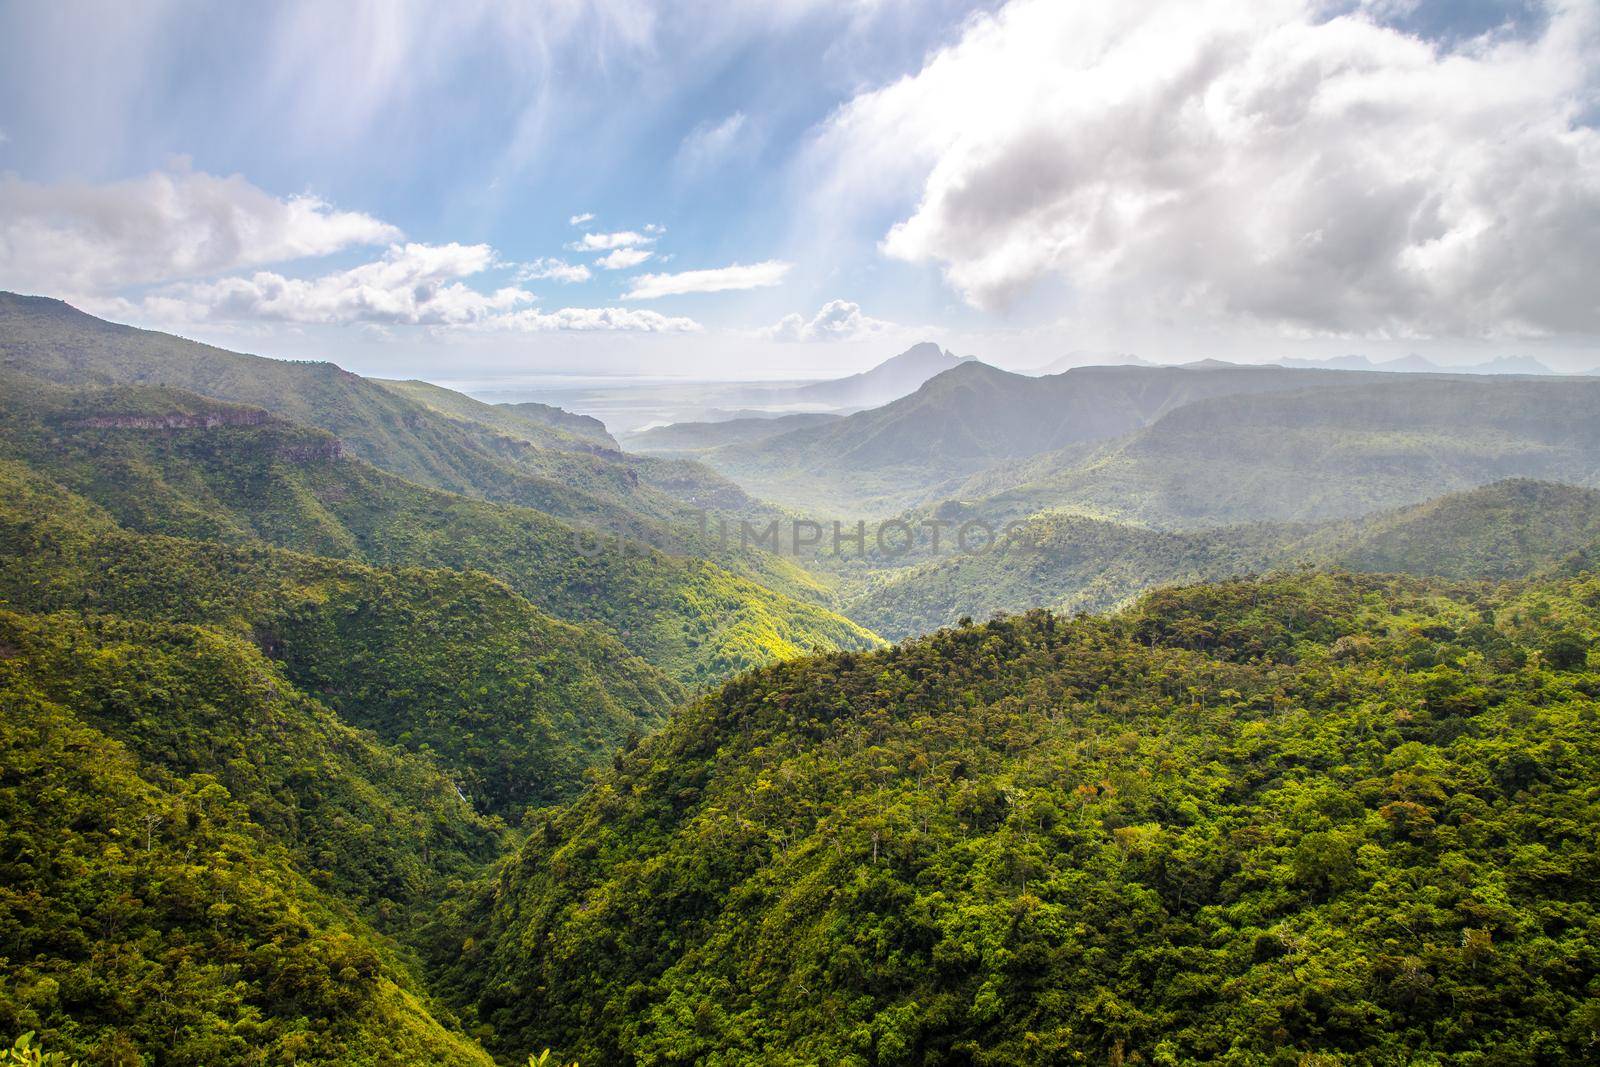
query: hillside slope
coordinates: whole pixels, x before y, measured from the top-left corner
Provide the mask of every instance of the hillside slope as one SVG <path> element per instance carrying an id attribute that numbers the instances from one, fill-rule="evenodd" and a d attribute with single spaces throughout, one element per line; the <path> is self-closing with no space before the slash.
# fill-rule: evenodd
<path id="1" fill-rule="evenodd" d="M 456 1001 L 510 1049 L 537 1035 L 584 1062 L 717 1064 L 1175 1062 L 1575 1062 L 1588 1056 L 1596 1021 L 1592 932 L 1600 912 L 1600 854 L 1592 833 L 1600 768 L 1599 675 L 1592 652 L 1600 627 L 1600 584 L 1594 577 L 1522 590 L 1333 575 L 1166 590 L 1123 617 L 1069 621 L 1040 613 L 940 633 L 883 652 L 812 657 L 746 675 L 681 711 L 577 803 L 554 816 L 436 936 Z"/>
<path id="2" fill-rule="evenodd" d="M 1347 517 L 1419 502 L 1444 493 L 1518 476 L 1579 485 L 1600 485 L 1600 383 L 1588 380 L 1461 379 L 1387 376 L 1379 383 L 1264 395 L 1219 397 L 1182 406 L 1140 432 L 1098 448 L 1080 447 L 979 475 L 951 494 L 995 523 L 1055 508 L 1170 529 L 1255 521 L 1314 521 Z"/>
<path id="3" fill-rule="evenodd" d="M 1189 531 L 1167 531 L 1061 513 L 1041 513 L 1020 526 L 991 552 L 936 556 L 894 567 L 857 567 L 843 572 L 850 588 L 844 607 L 851 617 L 893 640 L 927 632 L 966 617 L 985 619 L 997 612 L 1043 607 L 1065 612 L 1113 609 L 1154 586 L 1309 566 L 1468 579 L 1506 579 L 1530 576 L 1600 546 L 1600 491 L 1515 478 L 1404 508 L 1319 525 L 1259 523 Z M 959 525 L 965 512 L 946 508 L 947 521 Z"/>
<path id="4" fill-rule="evenodd" d="M 684 682 L 699 682 L 815 646 L 866 647 L 876 637 L 825 608 L 780 594 L 698 558 L 674 556 L 628 541 L 603 538 L 533 510 L 425 489 L 343 456 L 340 442 L 325 433 L 272 418 L 259 409 L 225 404 L 169 389 L 117 387 L 69 390 L 12 378 L 0 407 L 0 457 L 11 457 L 101 506 L 128 530 L 235 544 L 256 542 L 380 565 L 482 570 L 496 577 L 542 610 L 569 622 L 598 624 L 629 649 Z"/>
<path id="5" fill-rule="evenodd" d="M 17 464 L 0 460 L 0 603 L 32 612 L 70 611 L 210 627 L 257 647 L 277 661 L 294 685 L 333 708 L 344 723 L 371 730 L 387 743 L 436 759 L 452 777 L 451 795 L 463 791 L 481 810 L 514 817 L 525 807 L 569 798 L 581 786 L 583 771 L 626 740 L 652 728 L 682 695 L 680 687 L 602 633 L 557 621 L 483 573 L 412 569 L 386 570 L 251 545 L 235 546 L 134 532 L 117 527 L 103 511 Z"/>
<path id="6" fill-rule="evenodd" d="M 728 552 L 699 534 L 699 509 L 726 503 L 734 488 L 710 470 L 682 463 L 663 471 L 659 461 L 621 454 L 594 421 L 540 405 L 488 405 L 427 383 L 396 383 L 366 379 L 328 363 L 292 362 L 236 353 L 166 334 L 118 325 L 85 314 L 60 301 L 0 292 L 0 371 L 71 387 L 117 385 L 166 386 L 214 399 L 265 410 L 293 423 L 332 433 L 350 455 L 422 486 L 535 509 L 574 524 L 608 531 L 669 551 L 716 559 L 723 566 L 794 596 L 825 602 L 825 593 L 789 563 L 762 551 Z M 739 493 L 738 507 L 755 512 L 760 508 Z"/>

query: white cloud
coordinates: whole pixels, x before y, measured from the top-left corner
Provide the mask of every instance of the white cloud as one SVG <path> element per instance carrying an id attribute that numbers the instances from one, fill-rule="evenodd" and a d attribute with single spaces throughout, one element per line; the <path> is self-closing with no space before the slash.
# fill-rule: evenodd
<path id="1" fill-rule="evenodd" d="M 919 73 L 853 99 L 827 122 L 816 146 L 832 170 L 819 211 L 910 180 L 921 198 L 886 234 L 882 247 L 892 258 L 940 264 L 949 283 L 976 307 L 1000 309 L 1043 279 L 1061 278 L 1088 304 L 1159 316 L 1263 321 L 1289 332 L 1477 336 L 1548 332 L 1600 333 L 1600 305 L 1593 297 L 1594 249 L 1600 246 L 1600 131 L 1576 121 L 1600 95 L 1600 4 L 1550 0 L 1548 26 L 1537 35 L 1491 34 L 1450 50 L 1387 27 L 1360 11 L 1328 19 L 1323 0 L 1158 0 L 1121 4 L 1014 0 L 997 14 L 972 22 L 959 42 L 931 56 Z"/>
<path id="2" fill-rule="evenodd" d="M 800 313 L 792 313 L 760 332 L 768 340 L 788 342 L 841 341 L 873 336 L 894 329 L 893 324 L 864 315 L 857 303 L 842 300 L 833 300 L 823 305 L 809 321 Z"/>
<path id="3" fill-rule="evenodd" d="M 677 165 L 688 174 L 697 174 L 713 169 L 729 159 L 740 149 L 741 144 L 749 141 L 748 120 L 743 111 L 736 111 L 719 121 L 707 120 L 697 124 L 681 142 L 677 156 Z"/>
<path id="4" fill-rule="evenodd" d="M 773 259 L 749 265 L 733 264 L 726 267 L 665 274 L 646 274 L 633 277 L 631 289 L 624 295 L 623 299 L 650 299 L 673 295 L 752 289 L 779 285 L 793 265 Z"/>
<path id="5" fill-rule="evenodd" d="M 656 240 L 655 236 L 632 231 L 620 231 L 611 233 L 585 233 L 581 240 L 567 244 L 567 249 L 574 251 L 602 251 L 627 247 L 634 247 L 652 243 Z M 646 227 L 646 231 L 651 231 L 652 227 Z"/>
<path id="6" fill-rule="evenodd" d="M 95 310 L 167 324 L 264 323 L 353 326 L 366 330 L 398 326 L 458 327 L 500 332 L 599 331 L 640 332 L 693 332 L 703 328 L 692 319 L 632 308 L 564 308 L 546 312 L 533 307 L 534 294 L 513 286 L 483 292 L 462 281 L 501 265 L 488 245 L 392 245 L 381 260 L 307 279 L 288 278 L 272 272 L 171 285 L 136 302 L 121 300 L 102 302 Z"/>
<path id="7" fill-rule="evenodd" d="M 651 251 L 638 248 L 620 248 L 594 260 L 597 266 L 607 270 L 625 269 L 637 266 L 650 259 L 654 255 Z"/>
<path id="8" fill-rule="evenodd" d="M 596 217 L 594 213 L 589 212 L 572 215 L 569 218 L 569 225 L 576 226 L 582 225 L 591 221 Z"/>
<path id="9" fill-rule="evenodd" d="M 181 168 L 112 184 L 35 184 L 10 175 L 0 177 L 0 286 L 56 293 L 102 293 L 128 286 L 200 277 L 230 270 L 329 254 L 349 247 L 388 243 L 400 238 L 400 230 L 363 213 L 339 211 L 312 195 L 278 199 L 238 176 L 220 177 Z"/>
<path id="10" fill-rule="evenodd" d="M 599 308 L 564 308 L 549 312 L 527 309 L 493 317 L 480 324 L 483 329 L 529 332 L 566 331 L 614 331 L 666 333 L 696 332 L 703 328 L 697 321 L 684 317 L 669 317 L 650 310 L 612 307 Z"/>
<path id="11" fill-rule="evenodd" d="M 488 245 L 449 245 L 408 244 L 391 246 L 381 260 L 306 280 L 265 271 L 206 282 L 182 283 L 144 299 L 143 307 L 158 317 L 194 321 L 269 321 L 308 324 L 457 325 L 474 322 L 533 300 L 532 294 L 511 286 L 484 294 L 460 281 L 495 266 L 494 252 Z"/>
<path id="12" fill-rule="evenodd" d="M 558 258 L 541 258 L 518 266 L 516 277 L 519 281 L 542 280 L 554 280 L 566 283 L 574 283 L 588 281 L 592 276 L 592 271 L 584 264 L 571 264 Z"/>

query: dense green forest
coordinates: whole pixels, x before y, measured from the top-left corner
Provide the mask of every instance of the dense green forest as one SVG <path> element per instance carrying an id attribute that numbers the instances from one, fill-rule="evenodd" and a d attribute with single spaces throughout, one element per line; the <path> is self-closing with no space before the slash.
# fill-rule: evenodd
<path id="1" fill-rule="evenodd" d="M 426 994 L 414 962 L 380 928 L 405 929 L 448 880 L 493 855 L 501 832 L 472 813 L 431 763 L 387 750 L 293 689 L 277 668 L 244 642 L 193 627 L 0 613 L 0 954 L 0 1030 L 38 1033 L 49 1048 L 95 1063 L 489 1063 Z"/>
<path id="2" fill-rule="evenodd" d="M 1359 376 L 1128 368 L 1034 381 L 965 362 L 881 411 L 730 431 L 757 466 L 796 446 L 877 503 L 915 502 L 907 521 L 1021 518 L 1023 536 L 1002 553 L 804 561 L 718 543 L 698 527 L 698 508 L 763 523 L 787 516 L 689 458 L 629 457 L 597 421 L 538 404 L 490 405 L 426 383 L 366 380 L 328 364 L 284 364 L 100 322 L 55 302 L 0 296 L 0 1046 L 86 1064 L 561 1064 L 1568 1063 L 1600 1050 L 1600 763 L 1600 493 L 1511 474 L 1591 481 L 1594 430 L 1581 389 L 1549 405 L 1542 387 L 1427 378 L 1404 387 L 1419 416 L 1410 436 Z M 873 459 L 886 446 L 961 458 L 908 473 Z M 1012 426 L 984 423 L 986 411 L 1016 403 Z M 796 494 L 821 484 L 794 464 Z"/>
<path id="3" fill-rule="evenodd" d="M 1041 612 L 943 631 L 884 652 L 814 657 L 747 674 L 681 711 L 573 805 L 552 815 L 477 897 L 452 903 L 435 948 L 455 999 L 513 1049 L 538 1039 L 594 1063 L 782 1063 L 1575 1062 L 1592 1057 L 1600 1030 L 1596 781 L 1600 748 L 1600 582 L 1591 577 L 1515 588 L 1335 574 L 1169 589 L 1117 617 L 1065 619 Z"/>

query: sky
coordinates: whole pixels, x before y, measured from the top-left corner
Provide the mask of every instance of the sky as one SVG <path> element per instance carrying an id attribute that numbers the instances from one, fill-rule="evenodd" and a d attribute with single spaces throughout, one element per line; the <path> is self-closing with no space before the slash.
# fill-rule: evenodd
<path id="1" fill-rule="evenodd" d="M 0 288 L 60 297 L 94 314 L 271 356 L 330 359 L 363 373 L 457 380 L 544 374 L 629 374 L 697 378 L 796 378 L 861 370 L 924 338 L 1012 369 L 1126 353 L 1157 361 L 1423 355 L 1445 365 L 1527 354 L 1569 372 L 1600 366 L 1600 0 L 768 0 L 748 3 L 603 0 L 225 4 L 0 1 Z"/>

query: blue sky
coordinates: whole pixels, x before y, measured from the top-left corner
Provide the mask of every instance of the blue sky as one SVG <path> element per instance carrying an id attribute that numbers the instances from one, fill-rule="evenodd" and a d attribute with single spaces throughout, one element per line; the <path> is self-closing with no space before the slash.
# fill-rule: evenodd
<path id="1" fill-rule="evenodd" d="M 941 0 L 781 0 L 760 4 L 557 2 L 538 4 L 2 4 L 0 15 L 0 286 L 64 297 L 96 313 L 272 355 L 331 358 L 362 371 L 444 378 L 553 371 L 776 377 L 859 369 L 925 336 L 1008 367 L 1120 351 L 1158 360 L 1422 352 L 1445 362 L 1529 353 L 1571 370 L 1600 363 L 1593 248 L 1600 247 L 1597 12 L 1594 0 L 1328 3 L 1324 0 L 952 3 Z"/>

